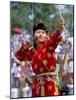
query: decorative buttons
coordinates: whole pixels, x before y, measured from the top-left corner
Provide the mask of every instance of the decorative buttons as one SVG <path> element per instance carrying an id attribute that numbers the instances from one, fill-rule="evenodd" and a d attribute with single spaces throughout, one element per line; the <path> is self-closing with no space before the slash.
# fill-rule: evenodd
<path id="1" fill-rule="evenodd" d="M 50 46 L 49 49 L 50 50 L 52 50 L 54 48 Z"/>
<path id="2" fill-rule="evenodd" d="M 45 66 L 49 63 L 47 62 L 49 61 L 45 60 L 43 62 Z"/>
<path id="3" fill-rule="evenodd" d="M 38 67 L 37 63 L 36 65 L 35 63 L 34 68 L 37 69 Z"/>
<path id="4" fill-rule="evenodd" d="M 43 52 L 46 52 L 46 48 L 45 49 L 44 47 Z"/>
<path id="5" fill-rule="evenodd" d="M 51 78 L 49 77 L 48 76 L 47 81 L 51 81 Z"/>
<path id="6" fill-rule="evenodd" d="M 40 71 L 41 72 L 43 72 L 43 68 L 41 66 Z"/>
<path id="7" fill-rule="evenodd" d="M 48 86 L 48 90 L 51 90 L 53 88 L 50 86 Z"/>
<path id="8" fill-rule="evenodd" d="M 50 70 L 53 71 L 55 70 L 55 66 L 50 66 Z"/>
<path id="9" fill-rule="evenodd" d="M 52 57 L 51 53 L 47 53 L 47 55 L 50 59 L 51 55 Z"/>
<path id="10" fill-rule="evenodd" d="M 39 54 L 38 57 L 41 58 L 41 54 Z"/>

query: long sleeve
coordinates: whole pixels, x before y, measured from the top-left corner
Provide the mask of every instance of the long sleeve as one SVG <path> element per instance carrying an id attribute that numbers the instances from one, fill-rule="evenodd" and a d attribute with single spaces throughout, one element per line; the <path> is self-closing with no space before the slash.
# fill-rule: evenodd
<path id="1" fill-rule="evenodd" d="M 57 31 L 53 33 L 53 34 L 48 41 L 47 40 L 44 46 L 44 48 L 48 49 L 46 50 L 49 51 L 52 53 L 54 52 L 58 44 L 62 39 L 62 37 L 60 35 L 60 31 L 58 29 Z"/>
<path id="2" fill-rule="evenodd" d="M 34 54 L 33 50 L 26 50 L 22 47 L 16 52 L 15 56 L 16 54 L 17 59 L 19 59 L 21 61 L 26 60 L 24 59 L 32 60 L 33 52 Z"/>

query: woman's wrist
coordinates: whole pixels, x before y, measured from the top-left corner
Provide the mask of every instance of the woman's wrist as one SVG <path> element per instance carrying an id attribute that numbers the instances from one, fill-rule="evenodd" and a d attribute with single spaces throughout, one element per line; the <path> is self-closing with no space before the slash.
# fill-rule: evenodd
<path id="1" fill-rule="evenodd" d="M 63 28 L 64 30 L 65 23 L 64 18 L 61 18 L 58 22 L 57 27 L 60 32 L 62 32 Z"/>

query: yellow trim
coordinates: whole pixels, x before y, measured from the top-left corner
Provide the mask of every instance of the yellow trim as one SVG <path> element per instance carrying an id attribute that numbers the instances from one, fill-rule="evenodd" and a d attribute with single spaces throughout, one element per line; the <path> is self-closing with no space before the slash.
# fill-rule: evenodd
<path id="1" fill-rule="evenodd" d="M 41 96 L 45 96 L 44 86 L 42 84 L 41 89 Z"/>
<path id="2" fill-rule="evenodd" d="M 56 86 L 55 84 L 55 90 L 54 95 L 59 95 L 58 88 L 57 84 Z"/>

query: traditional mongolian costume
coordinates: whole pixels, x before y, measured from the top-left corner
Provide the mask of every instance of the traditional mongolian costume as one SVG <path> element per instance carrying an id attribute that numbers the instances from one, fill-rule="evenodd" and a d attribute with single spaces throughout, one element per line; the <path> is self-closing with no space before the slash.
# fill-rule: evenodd
<path id="1" fill-rule="evenodd" d="M 32 68 L 34 72 L 36 75 L 33 82 L 32 90 L 32 94 L 33 98 L 35 96 L 49 96 L 60 95 L 59 84 L 59 80 L 58 73 L 56 71 L 56 55 L 55 50 L 57 47 L 57 46 L 62 39 L 61 34 L 60 36 L 60 31 L 58 30 L 57 29 L 50 38 L 44 42 L 43 46 L 39 48 L 35 48 L 35 49 L 33 48 L 28 50 L 23 48 L 25 47 L 22 46 L 16 53 L 16 57 L 21 61 L 25 61 L 23 60 L 27 59 L 32 61 Z M 46 29 L 43 25 L 40 27 L 34 27 L 34 31 L 38 30 L 36 29 L 41 29 L 45 30 Z"/>

